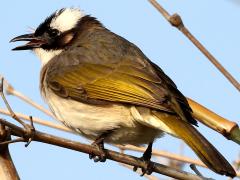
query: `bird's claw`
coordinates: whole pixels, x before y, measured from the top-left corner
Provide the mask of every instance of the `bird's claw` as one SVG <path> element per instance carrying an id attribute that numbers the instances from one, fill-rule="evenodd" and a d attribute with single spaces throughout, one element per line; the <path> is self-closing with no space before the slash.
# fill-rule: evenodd
<path id="1" fill-rule="evenodd" d="M 100 156 L 92 154 L 89 154 L 89 158 L 92 159 L 93 159 L 94 162 L 105 162 L 106 160 L 106 156 L 104 155 L 100 155 Z"/>
<path id="2" fill-rule="evenodd" d="M 25 133 L 24 133 L 26 140 L 27 138 L 27 143 L 25 145 L 26 148 L 32 141 L 34 137 L 35 133 L 35 129 L 31 115 L 30 118 L 31 124 L 30 125 L 28 124 L 24 124 L 25 129 Z"/>
<path id="3" fill-rule="evenodd" d="M 150 175 L 152 174 L 155 164 L 155 163 L 149 160 L 144 160 L 144 158 L 141 158 L 141 160 L 147 165 L 145 166 L 146 168 L 141 167 L 142 174 L 139 176 L 144 176 L 145 174 Z M 136 172 L 138 168 L 141 168 L 137 166 L 134 166 L 133 168 L 133 172 L 134 170 Z"/>
<path id="4" fill-rule="evenodd" d="M 92 143 L 92 147 L 93 146 L 98 149 L 98 150 L 100 153 L 100 155 L 96 155 L 93 153 L 89 154 L 89 158 L 94 160 L 94 162 L 105 162 L 106 160 L 106 153 L 104 149 L 104 146 L 102 142 L 99 143 L 95 141 L 95 142 Z"/>
<path id="5" fill-rule="evenodd" d="M 141 176 L 144 176 L 145 174 L 150 175 L 152 174 L 155 164 L 155 163 L 150 161 L 148 162 L 147 163 L 147 167 L 146 168 L 142 168 L 142 172 Z"/>

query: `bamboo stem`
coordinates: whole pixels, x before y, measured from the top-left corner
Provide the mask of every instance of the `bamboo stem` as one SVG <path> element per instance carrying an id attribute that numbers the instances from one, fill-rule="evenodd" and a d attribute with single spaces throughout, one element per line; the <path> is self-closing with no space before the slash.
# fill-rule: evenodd
<path id="1" fill-rule="evenodd" d="M 237 124 L 237 123 L 230 121 L 220 116 L 203 106 L 193 100 L 189 98 L 188 97 L 188 102 L 192 109 L 194 118 L 195 118 L 207 126 L 216 131 L 220 133 L 228 139 L 232 140 L 238 144 L 240 144 L 240 132 L 239 127 Z"/>

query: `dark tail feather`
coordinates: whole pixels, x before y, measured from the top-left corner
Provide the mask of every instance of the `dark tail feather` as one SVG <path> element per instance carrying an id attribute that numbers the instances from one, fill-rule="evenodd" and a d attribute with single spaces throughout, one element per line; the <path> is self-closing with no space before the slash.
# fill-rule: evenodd
<path id="1" fill-rule="evenodd" d="M 232 177 L 236 177 L 236 172 L 226 159 L 221 155 L 211 143 L 204 137 L 189 123 L 179 119 L 175 117 L 175 118 L 168 119 L 170 118 L 163 118 L 163 117 L 160 112 L 153 112 L 155 115 L 177 135 L 188 144 L 191 148 L 198 156 L 210 169 L 219 174 L 228 176 Z"/>

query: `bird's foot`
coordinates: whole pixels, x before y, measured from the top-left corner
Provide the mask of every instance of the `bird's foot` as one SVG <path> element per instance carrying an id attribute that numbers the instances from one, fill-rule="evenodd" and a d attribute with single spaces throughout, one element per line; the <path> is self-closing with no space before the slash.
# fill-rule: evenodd
<path id="1" fill-rule="evenodd" d="M 92 152 L 93 153 L 89 154 L 89 158 L 94 160 L 94 162 L 105 162 L 106 160 L 106 153 L 104 147 L 104 143 L 103 141 L 104 139 L 100 137 L 101 138 L 96 139 L 92 144 L 93 147 L 97 148 L 100 153 L 100 155 L 96 155 Z"/>
<path id="2" fill-rule="evenodd" d="M 141 167 L 142 174 L 140 175 L 143 176 L 146 174 L 148 175 L 152 174 L 155 164 L 155 163 L 149 160 L 144 160 L 143 156 L 142 158 L 140 158 L 146 165 L 145 164 L 145 168 L 143 168 Z M 140 167 L 134 166 L 133 169 L 133 171 L 138 171 L 136 170 Z"/>
<path id="3" fill-rule="evenodd" d="M 27 139 L 27 143 L 25 145 L 26 148 L 32 141 L 34 137 L 36 131 L 33 123 L 33 119 L 32 116 L 30 116 L 30 120 L 31 124 L 30 125 L 26 124 L 24 125 L 25 127 L 25 135 Z"/>
<path id="4" fill-rule="evenodd" d="M 142 157 L 140 159 L 144 162 L 145 166 L 145 168 L 141 167 L 142 174 L 140 175 L 142 176 L 146 175 L 144 174 L 150 175 L 153 171 L 155 164 L 150 160 L 152 155 L 152 144 L 154 143 L 150 142 L 148 146 Z M 133 169 L 133 171 L 138 171 L 136 170 L 140 167 L 134 166 Z"/>

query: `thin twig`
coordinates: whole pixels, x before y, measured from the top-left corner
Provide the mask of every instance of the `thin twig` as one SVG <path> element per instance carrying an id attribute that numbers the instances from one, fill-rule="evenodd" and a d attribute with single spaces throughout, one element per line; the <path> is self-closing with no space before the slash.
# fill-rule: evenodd
<path id="1" fill-rule="evenodd" d="M 9 140 L 2 142 L 0 142 L 0 146 L 5 145 L 11 144 L 19 142 L 25 142 L 25 139 L 21 137 L 20 137 L 18 138 L 17 138 L 13 140 Z M 27 147 L 26 144 L 25 147 Z"/>
<path id="2" fill-rule="evenodd" d="M 170 166 L 178 169 L 181 170 L 184 168 L 185 164 L 185 163 L 181 161 L 175 160 L 169 158 L 168 164 L 166 164 Z M 179 149 L 179 153 L 178 154 L 174 154 L 181 157 L 185 154 L 183 153 L 184 145 L 185 143 L 182 141 L 180 141 Z"/>
<path id="3" fill-rule="evenodd" d="M 0 93 L 3 100 L 8 110 L 11 115 L 11 117 L 21 124 L 24 128 L 25 132 L 25 136 L 24 138 L 28 139 L 27 143 L 25 144 L 26 148 L 31 142 L 33 138 L 35 131 L 35 127 L 34 129 L 33 122 L 31 116 L 30 117 L 31 124 L 29 125 L 27 124 L 23 121 L 17 116 L 16 115 L 9 104 L 5 96 L 4 91 L 4 79 L 2 76 L 1 80 L 0 89 Z"/>
<path id="4" fill-rule="evenodd" d="M 240 90 L 240 85 L 238 81 L 226 70 L 212 54 L 195 38 L 184 25 L 181 18 L 178 14 L 169 15 L 169 13 L 155 0 L 148 0 L 164 17 L 170 24 L 178 29 L 195 45 L 210 61 L 231 83 L 239 92 Z"/>
<path id="5" fill-rule="evenodd" d="M 52 128 L 67 132 L 74 133 L 74 132 L 65 126 L 58 124 L 45 120 L 35 117 L 33 117 L 33 122 L 38 124 L 46 126 Z M 21 113 L 15 113 L 18 117 L 25 120 L 30 121 L 30 117 Z M 8 116 L 12 116 L 11 115 L 8 111 L 9 110 L 7 110 L 0 108 L 0 113 Z"/>
<path id="6" fill-rule="evenodd" d="M 11 117 L 24 126 L 25 129 L 29 128 L 28 127 L 22 120 L 18 118 L 12 109 L 7 100 L 5 96 L 3 91 L 4 87 L 4 78 L 1 79 L 0 88 L 0 93 L 3 100 L 8 110 L 11 115 Z"/>
<path id="7" fill-rule="evenodd" d="M 9 82 L 5 81 L 5 84 L 4 84 L 6 92 L 8 95 L 12 95 L 17 97 L 27 103 L 44 113 L 49 116 L 53 118 L 55 118 L 51 112 L 35 102 L 31 99 L 20 92 L 15 90 L 15 89 Z"/>
<path id="8" fill-rule="evenodd" d="M 194 164 L 190 164 L 190 167 L 198 176 L 203 177 L 199 170 L 198 170 Z"/>
<path id="9" fill-rule="evenodd" d="M 202 167 L 207 168 L 206 165 L 199 160 L 196 160 L 185 156 L 179 155 L 172 153 L 164 151 L 157 150 L 153 150 L 152 153 L 155 156 L 159 156 L 179 161 L 186 163 L 193 164 L 195 164 Z M 122 146 L 118 145 L 119 148 L 125 150 L 129 150 L 141 152 L 145 152 L 146 149 L 143 147 L 138 147 L 130 145 Z"/>

